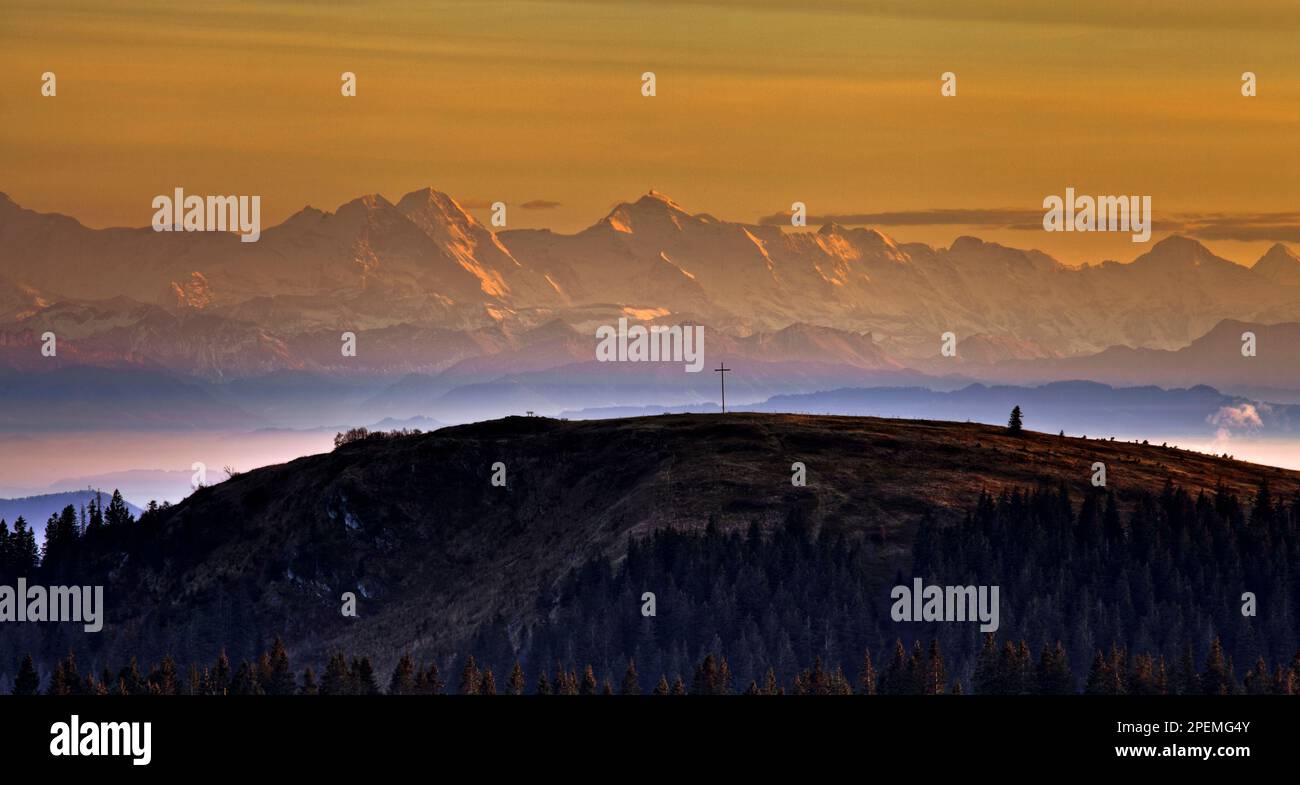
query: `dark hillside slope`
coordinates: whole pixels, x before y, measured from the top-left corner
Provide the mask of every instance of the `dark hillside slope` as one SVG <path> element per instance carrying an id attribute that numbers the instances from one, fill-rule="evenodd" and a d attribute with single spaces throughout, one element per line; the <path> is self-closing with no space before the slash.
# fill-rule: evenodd
<path id="1" fill-rule="evenodd" d="M 571 571 L 597 556 L 618 561 L 632 538 L 665 527 L 745 531 L 755 521 L 768 531 L 795 515 L 818 531 L 868 536 L 883 580 L 909 565 L 911 538 L 927 510 L 940 523 L 959 523 L 984 491 L 1066 484 L 1076 500 L 1086 494 L 1093 462 L 1103 461 L 1122 508 L 1143 492 L 1158 494 L 1168 479 L 1192 494 L 1220 485 L 1248 499 L 1265 479 L 1278 499 L 1300 493 L 1300 473 L 1156 447 L 1027 433 L 1018 437 L 985 425 L 840 417 L 728 413 L 577 422 L 517 417 L 402 437 L 374 438 L 345 445 L 335 451 L 241 474 L 125 529 L 109 530 L 84 539 L 75 562 L 43 568 L 45 582 L 103 583 L 108 614 L 104 632 L 86 636 L 71 625 L 21 625 L 0 647 L 7 664 L 17 652 L 30 650 L 47 663 L 75 645 L 80 661 L 96 666 L 172 653 L 179 662 L 208 661 L 221 645 L 235 658 L 251 656 L 280 634 L 298 662 L 321 662 L 334 649 L 371 653 L 381 674 L 404 649 L 423 657 L 463 654 L 484 627 L 501 628 L 515 645 L 525 642 L 553 604 Z M 342 617 L 340 594 L 356 593 L 358 617 Z M 807 464 L 807 487 L 791 486 L 791 463 Z M 507 487 L 492 487 L 495 462 L 505 463 Z M 637 614 L 636 604 L 607 612 Z"/>

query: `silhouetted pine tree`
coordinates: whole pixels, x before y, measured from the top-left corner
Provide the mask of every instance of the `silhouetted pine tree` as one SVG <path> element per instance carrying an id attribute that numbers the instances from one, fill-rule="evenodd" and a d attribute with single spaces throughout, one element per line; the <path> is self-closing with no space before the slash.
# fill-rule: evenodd
<path id="1" fill-rule="evenodd" d="M 392 673 L 387 691 L 389 695 L 408 695 L 415 694 L 415 666 L 410 653 L 406 652 L 398 661 Z"/>
<path id="2" fill-rule="evenodd" d="M 29 653 L 21 661 L 18 672 L 14 680 L 12 694 L 17 695 L 38 695 L 40 682 L 32 657 Z"/>
<path id="3" fill-rule="evenodd" d="M 339 651 L 333 654 L 328 661 L 322 677 L 319 690 L 321 695 L 342 695 L 353 694 L 355 691 L 348 665 L 343 653 Z"/>
<path id="4" fill-rule="evenodd" d="M 180 682 L 175 662 L 170 654 L 164 657 L 157 667 L 151 670 L 149 681 L 155 693 L 162 695 L 176 695 L 180 693 Z"/>
<path id="5" fill-rule="evenodd" d="M 640 688 L 638 682 L 638 676 L 633 659 L 629 660 L 621 686 L 621 694 L 626 695 L 640 695 Z"/>
<path id="6" fill-rule="evenodd" d="M 258 677 L 257 667 L 246 660 L 239 665 L 231 684 L 230 693 L 234 695 L 263 695 L 264 691 Z"/>
<path id="7" fill-rule="evenodd" d="M 120 527 L 134 522 L 134 518 L 119 491 L 115 488 L 105 515 L 105 524 L 109 527 Z"/>
<path id="8" fill-rule="evenodd" d="M 304 669 L 300 690 L 300 694 L 305 695 L 316 695 L 320 693 L 320 689 L 317 683 L 315 674 L 312 668 L 309 666 Z"/>
<path id="9" fill-rule="evenodd" d="M 974 688 L 978 694 L 1003 694 L 1003 688 L 999 678 L 999 657 L 994 633 L 985 633 L 981 650 L 978 658 L 974 676 Z"/>
<path id="10" fill-rule="evenodd" d="M 1201 675 L 1200 685 L 1202 694 L 1211 695 L 1222 695 L 1233 694 L 1233 680 L 1229 665 L 1225 661 L 1220 638 L 1216 636 L 1212 641 L 1205 668 Z"/>
<path id="11" fill-rule="evenodd" d="M 469 695 L 476 694 L 480 691 L 481 685 L 481 675 L 473 655 L 468 655 L 462 670 L 458 691 L 462 695 Z"/>
<path id="12" fill-rule="evenodd" d="M 439 670 L 436 663 L 431 663 L 427 669 L 422 670 L 417 681 L 417 691 L 423 695 L 440 695 L 444 692 L 445 684 L 441 679 Z"/>
<path id="13" fill-rule="evenodd" d="M 229 659 L 223 646 L 220 651 L 217 659 L 209 674 L 209 682 L 208 689 L 210 694 L 219 695 L 227 694 L 230 688 L 231 668 Z"/>
<path id="14" fill-rule="evenodd" d="M 857 687 L 857 693 L 861 695 L 873 695 L 877 694 L 877 675 L 871 658 L 870 649 L 865 649 L 864 658 L 858 678 Z"/>
<path id="15" fill-rule="evenodd" d="M 525 678 L 520 662 L 516 660 L 507 681 L 507 693 L 513 695 L 522 695 L 526 687 Z"/>
<path id="16" fill-rule="evenodd" d="M 910 668 L 911 661 L 904 648 L 901 640 L 896 640 L 893 657 L 880 680 L 879 687 L 880 693 L 886 695 L 898 695 L 915 694 L 916 683 Z"/>
<path id="17" fill-rule="evenodd" d="M 589 664 L 585 666 L 579 689 L 579 694 L 584 695 L 596 695 L 598 688 L 598 684 L 591 665 Z"/>
<path id="18" fill-rule="evenodd" d="M 350 680 L 357 695 L 380 695 L 380 689 L 376 680 L 371 660 L 367 655 L 360 658 L 353 657 L 350 669 Z"/>
<path id="19" fill-rule="evenodd" d="M 1273 680 L 1265 661 L 1261 655 L 1257 660 L 1253 669 L 1246 674 L 1244 681 L 1244 686 L 1246 694 L 1273 694 Z"/>
<path id="20" fill-rule="evenodd" d="M 1069 694 L 1075 692 L 1075 680 L 1068 663 L 1068 655 L 1059 639 L 1053 648 L 1045 644 L 1041 652 L 1035 676 L 1035 690 L 1038 694 L 1053 695 Z"/>
<path id="21" fill-rule="evenodd" d="M 937 639 L 932 639 L 930 646 L 922 681 L 922 694 L 935 695 L 945 693 L 947 686 L 947 674 L 939 644 Z"/>
<path id="22" fill-rule="evenodd" d="M 274 641 L 271 649 L 266 656 L 266 663 L 262 670 L 261 676 L 264 690 L 270 695 L 291 695 L 295 693 L 297 687 L 292 669 L 282 641 L 278 635 Z"/>
<path id="23" fill-rule="evenodd" d="M 1110 695 L 1121 694 L 1118 688 L 1118 681 L 1113 671 L 1112 663 L 1103 655 L 1101 651 L 1097 650 L 1086 682 L 1085 689 L 1085 694 Z"/>

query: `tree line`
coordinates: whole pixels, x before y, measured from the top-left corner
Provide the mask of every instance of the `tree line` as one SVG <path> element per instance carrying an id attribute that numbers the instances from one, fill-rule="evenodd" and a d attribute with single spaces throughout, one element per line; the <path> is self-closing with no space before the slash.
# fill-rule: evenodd
<path id="1" fill-rule="evenodd" d="M 779 526 L 724 530 L 715 520 L 702 530 L 661 529 L 630 542 L 621 561 L 596 558 L 558 577 L 556 590 L 536 599 L 539 622 L 511 631 L 512 619 L 499 618 L 463 638 L 453 651 L 474 653 L 479 663 L 505 664 L 506 671 L 477 665 L 480 690 L 508 691 L 523 678 L 526 690 L 553 692 L 620 690 L 630 661 L 651 679 L 646 691 L 697 692 L 696 670 L 717 672 L 700 682 L 728 692 L 859 690 L 864 652 L 885 652 L 889 686 L 876 691 L 895 692 L 923 671 L 926 691 L 1007 692 L 1057 690 L 1069 692 L 1196 692 L 1207 669 L 1221 674 L 1215 692 L 1292 690 L 1295 654 L 1300 645 L 1300 497 L 1277 499 L 1264 482 L 1244 501 L 1223 486 L 1193 494 L 1168 482 L 1161 491 L 1120 498 L 1107 489 L 1092 489 L 1076 501 L 1064 485 L 983 493 L 958 523 L 943 524 L 925 515 L 912 538 L 908 570 L 898 569 L 897 547 L 885 532 L 830 520 L 814 527 L 796 506 Z M 19 576 L 34 564 L 42 576 L 74 575 L 98 546 L 98 533 L 117 528 L 137 532 L 118 496 L 79 515 L 70 507 L 47 522 L 46 547 L 35 557 L 30 527 L 0 528 L 0 572 Z M 910 584 L 915 576 L 932 585 L 999 585 L 1001 644 L 994 653 L 974 623 L 891 622 L 889 586 Z M 203 694 L 270 684 L 256 658 L 237 668 L 210 665 L 175 677 L 182 689 Z M 326 662 L 314 689 L 369 691 L 369 659 L 358 657 Z M 110 692 L 152 681 L 153 665 L 142 674 L 98 673 L 94 679 Z M 432 663 L 412 667 L 412 681 L 429 680 L 429 667 L 460 670 L 459 655 L 440 651 Z M 251 631 L 248 641 L 217 638 L 243 656 L 267 645 Z M 641 598 L 646 590 L 656 594 L 657 615 L 643 616 Z M 916 641 L 928 641 L 943 655 L 940 679 L 928 646 L 918 654 Z M 1045 655 L 1050 669 L 1056 680 L 1043 682 L 1038 671 Z M 205 687 L 204 670 L 214 674 L 219 688 Z M 554 663 L 585 663 L 581 669 L 556 667 Z"/>
<path id="2" fill-rule="evenodd" d="M 557 593 L 538 598 L 539 624 L 512 640 L 504 618 L 484 628 L 468 648 L 495 662 L 520 658 L 530 668 L 557 661 L 594 663 L 597 673 L 616 674 L 631 659 L 653 673 L 688 673 L 710 653 L 717 661 L 726 653 L 736 684 L 764 683 L 769 670 L 785 685 L 818 659 L 828 674 L 854 672 L 863 651 L 891 652 L 894 639 L 939 641 L 950 677 L 972 686 L 987 643 L 974 623 L 892 622 L 888 589 L 920 577 L 927 585 L 1000 586 L 1000 637 L 1024 643 L 1035 654 L 1059 645 L 1074 668 L 1072 691 L 1086 689 L 1090 664 L 1099 650 L 1124 679 L 1146 690 L 1144 671 L 1187 661 L 1206 662 L 1216 645 L 1226 660 L 1250 668 L 1259 662 L 1288 663 L 1300 645 L 1300 497 L 1276 499 L 1265 482 L 1244 502 L 1224 486 L 1192 494 L 1169 483 L 1158 493 L 1140 493 L 1122 501 L 1110 490 L 1093 489 L 1077 500 L 1064 485 L 982 494 L 961 521 L 946 525 L 924 516 L 911 543 L 910 569 L 899 569 L 886 534 L 828 521 L 815 531 L 797 507 L 775 529 L 724 530 L 714 522 L 701 531 L 662 529 L 630 543 L 623 560 L 593 559 L 560 581 Z M 656 616 L 647 618 L 639 612 L 644 591 L 655 593 Z"/>
<path id="3" fill-rule="evenodd" d="M 190 664 L 183 674 L 170 656 L 142 670 L 135 658 L 116 672 L 106 666 L 99 674 L 80 672 L 74 651 L 59 661 L 43 686 L 30 654 L 19 663 L 11 692 L 16 695 L 499 695 L 641 695 L 736 695 L 739 689 L 727 659 L 710 654 L 694 666 L 689 685 L 680 674 L 644 684 L 634 661 L 629 661 L 616 686 L 610 677 L 599 678 L 590 663 L 577 670 L 557 662 L 553 671 L 543 669 L 531 683 L 517 659 L 508 671 L 498 671 L 467 655 L 453 684 L 445 682 L 436 662 L 417 664 L 408 651 L 398 660 L 383 689 L 368 656 L 332 655 L 319 677 L 309 665 L 296 676 L 283 643 L 278 638 L 267 652 L 234 668 L 224 649 L 210 665 Z M 1239 682 L 1217 638 L 1200 669 L 1193 663 L 1190 646 L 1172 667 L 1146 653 L 1133 657 L 1119 646 L 1096 652 L 1082 692 L 1112 695 L 1159 695 L 1300 694 L 1300 650 L 1287 662 L 1270 667 L 1261 657 Z M 897 639 L 887 665 L 878 670 L 869 651 L 864 652 L 857 674 L 851 680 L 840 666 L 829 670 L 818 657 L 788 684 L 778 679 L 773 668 L 738 692 L 749 695 L 924 695 L 962 694 L 967 691 L 959 677 L 950 681 L 939 641 L 932 640 L 927 648 L 918 639 L 909 650 Z M 971 687 L 978 694 L 1021 695 L 1061 695 L 1076 692 L 1076 678 L 1062 643 L 1044 647 L 1035 659 L 1024 641 L 1002 643 L 991 633 L 986 635 Z"/>

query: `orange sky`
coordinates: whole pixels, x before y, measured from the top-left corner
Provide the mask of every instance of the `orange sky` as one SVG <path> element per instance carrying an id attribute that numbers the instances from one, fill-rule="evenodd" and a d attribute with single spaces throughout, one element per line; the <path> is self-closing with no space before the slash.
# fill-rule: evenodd
<path id="1" fill-rule="evenodd" d="M 264 224 L 275 223 L 308 203 L 326 209 L 370 191 L 393 198 L 429 184 L 469 204 L 510 203 L 510 227 L 541 226 L 575 231 L 653 186 L 687 207 L 732 220 L 755 221 L 803 200 L 816 215 L 1001 208 L 1041 212 L 1042 198 L 1071 186 L 1092 194 L 1150 194 L 1158 222 L 1186 213 L 1274 213 L 1300 211 L 1300 3 L 1247 0 L 1201 10 L 1186 2 L 1096 0 L 1082 4 L 994 0 L 883 0 L 879 2 L 462 2 L 94 3 L 8 1 L 0 28 L 0 189 L 25 207 L 74 215 L 91 226 L 150 224 L 152 197 L 182 185 L 189 193 L 261 194 Z M 1068 263 L 1131 258 L 1148 248 L 1122 235 L 1050 234 L 1002 227 L 879 226 L 894 237 L 946 245 L 960 232 L 1047 251 Z M 1271 223 L 1300 235 L 1300 216 L 1251 218 L 1209 245 L 1228 258 L 1250 262 L 1267 248 Z M 1259 97 L 1242 98 L 1239 79 L 1246 69 L 1259 74 Z M 940 98 L 939 74 L 957 73 L 958 97 Z M 342 71 L 358 74 L 358 97 L 339 96 Z M 640 96 L 641 72 L 657 73 L 658 96 Z M 58 97 L 39 95 L 44 71 L 57 73 Z M 523 209 L 529 201 L 559 202 L 551 209 Z"/>

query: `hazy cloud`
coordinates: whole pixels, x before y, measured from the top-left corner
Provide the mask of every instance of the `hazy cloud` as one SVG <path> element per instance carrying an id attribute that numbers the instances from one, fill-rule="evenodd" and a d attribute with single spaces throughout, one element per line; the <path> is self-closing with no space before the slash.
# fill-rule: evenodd
<path id="1" fill-rule="evenodd" d="M 1245 402 L 1235 406 L 1223 406 L 1216 412 L 1206 418 L 1208 423 L 1216 428 L 1216 438 L 1221 441 L 1225 441 L 1236 433 L 1254 433 L 1263 427 L 1261 411 L 1266 413 L 1270 411 L 1270 407 L 1266 404 L 1254 404 Z"/>
<path id="2" fill-rule="evenodd" d="M 544 210 L 557 208 L 561 206 L 561 202 L 545 200 L 531 200 L 520 205 L 521 209 L 534 210 Z"/>

